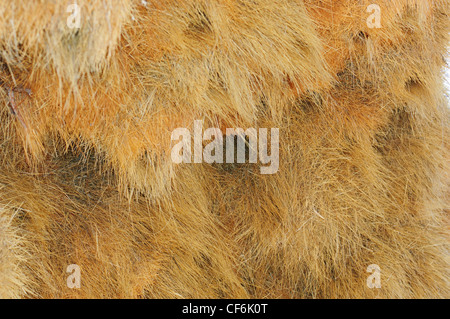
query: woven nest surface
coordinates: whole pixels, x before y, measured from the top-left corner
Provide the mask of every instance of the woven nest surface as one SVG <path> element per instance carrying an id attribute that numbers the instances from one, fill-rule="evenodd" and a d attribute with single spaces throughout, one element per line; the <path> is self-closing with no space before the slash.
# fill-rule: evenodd
<path id="1" fill-rule="evenodd" d="M 73 28 L 68 1 L 0 0 L 0 298 L 449 298 L 448 222 L 449 194 L 449 112 L 443 84 L 443 71 L 450 30 L 448 0 L 249 0 L 77 0 L 80 26 Z M 171 132 L 180 127 L 191 129 L 197 119 L 206 127 L 231 128 L 279 128 L 279 168 L 276 174 L 260 175 L 259 164 L 173 164 Z M 67 265 L 79 265 L 83 282 L 79 290 L 67 287 Z M 382 288 L 369 290 L 367 266 L 375 264 L 381 269 Z M 380 25 L 374 26 L 370 16 L 380 12 Z"/>

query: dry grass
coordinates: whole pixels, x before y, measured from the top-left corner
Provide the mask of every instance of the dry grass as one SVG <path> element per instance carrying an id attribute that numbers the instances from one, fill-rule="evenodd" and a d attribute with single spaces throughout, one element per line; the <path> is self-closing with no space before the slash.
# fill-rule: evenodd
<path id="1" fill-rule="evenodd" d="M 400 298 L 449 297 L 448 217 L 449 173 L 449 113 L 444 95 L 442 68 L 448 43 L 450 6 L 447 0 L 382 0 L 382 29 L 368 29 L 366 8 L 372 1 L 332 0 L 265 0 L 245 1 L 223 0 L 119 0 L 77 0 L 81 8 L 81 29 L 68 29 L 65 1 L 1 0 L 0 13 L 0 297 L 81 298 L 268 298 Z M 205 127 L 280 127 L 280 172 L 263 177 L 255 165 L 173 165 L 170 159 L 172 129 L 189 126 L 203 118 Z M 82 272 L 82 289 L 70 290 L 66 285 L 66 266 L 78 263 Z M 366 267 L 376 263 L 382 268 L 382 289 L 368 290 Z"/>

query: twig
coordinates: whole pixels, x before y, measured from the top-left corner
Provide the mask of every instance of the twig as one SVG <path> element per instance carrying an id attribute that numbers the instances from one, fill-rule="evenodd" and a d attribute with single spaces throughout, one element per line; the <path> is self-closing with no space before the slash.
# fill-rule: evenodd
<path id="1" fill-rule="evenodd" d="M 8 91 L 8 95 L 10 104 L 10 107 L 12 114 L 16 116 L 22 125 L 25 129 L 29 129 L 28 128 L 20 113 L 18 106 L 16 103 L 15 99 L 14 92 L 25 93 L 30 97 L 32 96 L 32 93 L 30 89 L 24 88 L 21 86 L 19 86 L 12 88 L 10 86 L 6 85 L 1 81 L 0 82 L 0 86 L 3 86 Z"/>

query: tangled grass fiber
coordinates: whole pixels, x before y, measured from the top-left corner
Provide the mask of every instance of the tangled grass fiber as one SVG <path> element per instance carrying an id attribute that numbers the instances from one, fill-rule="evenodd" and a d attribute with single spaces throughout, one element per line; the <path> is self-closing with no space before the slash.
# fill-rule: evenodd
<path id="1" fill-rule="evenodd" d="M 69 28 L 67 7 L 72 1 L 30 0 L 0 0 L 0 298 L 449 298 L 449 113 L 443 85 L 444 56 L 448 46 L 450 3 L 446 0 L 144 0 L 77 0 L 80 10 L 80 28 Z M 259 175 L 258 164 L 173 164 L 170 157 L 172 131 L 179 127 L 191 128 L 195 120 L 204 120 L 204 127 L 280 128 L 280 170 L 274 175 Z M 368 265 L 379 264 L 383 288 L 370 290 L 366 284 Z M 68 289 L 66 267 L 72 264 L 81 266 L 81 289 Z M 381 8 L 381 28 L 369 28 L 367 7 L 374 2 Z"/>

